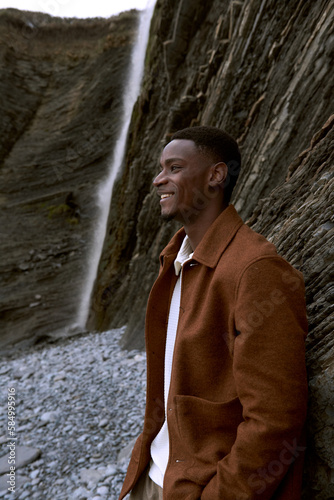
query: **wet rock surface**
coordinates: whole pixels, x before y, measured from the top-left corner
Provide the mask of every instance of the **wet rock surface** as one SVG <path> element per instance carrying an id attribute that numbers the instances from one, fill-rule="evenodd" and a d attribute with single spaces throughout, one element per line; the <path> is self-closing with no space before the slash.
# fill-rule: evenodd
<path id="1" fill-rule="evenodd" d="M 242 168 L 232 201 L 244 219 L 256 229 L 277 244 L 279 252 L 304 273 L 310 330 L 307 346 L 307 363 L 310 381 L 310 398 L 308 424 L 308 456 L 305 475 L 304 498 L 310 500 L 326 500 L 334 498 L 333 403 L 333 379 L 334 363 L 333 340 L 333 143 L 334 86 L 332 78 L 334 3 L 329 0 L 281 3 L 258 0 L 241 2 L 216 0 L 207 2 L 163 0 L 156 5 L 147 56 L 143 89 L 134 111 L 125 167 L 115 189 L 110 212 L 107 236 L 96 283 L 89 327 L 100 329 L 127 323 L 123 346 L 141 348 L 144 343 L 144 318 L 147 299 L 152 283 L 158 272 L 159 254 L 177 228 L 173 223 L 164 224 L 160 219 L 160 208 L 152 184 L 162 149 L 175 130 L 192 125 L 210 125 L 224 128 L 238 139 L 242 155 Z"/>
<path id="2" fill-rule="evenodd" d="M 314 136 L 308 148 L 300 154 L 290 166 L 288 179 L 267 198 L 261 200 L 249 222 L 255 230 L 262 233 L 275 244 L 279 252 L 304 274 L 309 326 L 309 332 L 306 342 L 306 350 L 309 387 L 308 442 L 306 465 L 305 498 L 312 500 L 322 500 L 334 498 L 334 481 L 326 479 L 333 477 L 334 465 L 334 451 L 332 445 L 334 441 L 334 389 L 333 385 L 334 369 L 334 340 L 333 336 L 334 324 L 334 218 L 333 213 L 334 197 L 334 116 L 333 114 L 320 130 Z"/>
<path id="3" fill-rule="evenodd" d="M 25 338 L 36 339 L 75 323 L 86 267 L 97 210 L 96 192 L 107 173 L 122 114 L 122 98 L 138 21 L 137 12 L 133 11 L 108 19 L 90 19 L 86 20 L 54 18 L 44 14 L 7 9 L 0 11 L 0 200 L 0 346 Z"/>
<path id="4" fill-rule="evenodd" d="M 279 5 L 273 0 L 235 1 L 211 0 L 204 3 L 200 0 L 179 2 L 175 0 L 163 0 L 158 2 L 153 16 L 142 91 L 133 113 L 125 165 L 115 188 L 111 206 L 106 240 L 97 278 L 89 327 L 100 329 L 127 324 L 128 328 L 125 338 L 125 346 L 144 347 L 144 315 L 148 295 L 154 279 L 157 274 L 159 253 L 179 226 L 174 223 L 164 224 L 160 218 L 160 208 L 152 182 L 157 171 L 162 148 L 176 130 L 193 125 L 207 125 L 221 127 L 229 132 L 239 141 L 242 157 L 241 171 L 232 201 L 245 221 L 250 218 L 259 200 L 267 196 L 285 181 L 290 166 L 302 151 L 309 147 L 310 141 L 334 111 L 332 71 L 334 4 L 328 0 L 301 2 L 297 0 Z"/>
<path id="5" fill-rule="evenodd" d="M 12 359 L 0 361 L 1 384 L 0 423 L 4 434 L 0 436 L 2 461 L 7 460 L 10 435 L 6 434 L 7 422 L 7 388 L 15 388 L 17 452 L 23 446 L 30 459 L 28 465 L 22 465 L 16 473 L 16 493 L 8 493 L 5 471 L 1 470 L 0 482 L 1 498 L 60 500 L 76 499 L 117 500 L 127 467 L 129 453 L 134 440 L 141 431 L 145 406 L 146 358 L 142 351 L 122 351 L 118 345 L 125 329 L 119 329 L 97 334 L 90 334 L 45 345 L 36 346 L 23 353 L 12 354 Z M 119 456 L 128 444 L 128 451 Z"/>
<path id="6" fill-rule="evenodd" d="M 334 499 L 333 410 L 333 212 L 333 121 L 327 119 L 334 113 L 332 76 L 334 4 L 331 0 L 278 2 L 271 0 L 157 1 L 146 58 L 143 88 L 133 112 L 125 163 L 114 188 L 105 243 L 94 291 L 89 327 L 103 331 L 128 324 L 122 341 L 125 348 L 144 348 L 144 316 L 148 294 L 158 270 L 158 255 L 178 226 L 160 223 L 159 205 L 151 184 L 162 148 L 174 130 L 196 124 L 224 127 L 238 139 L 243 157 L 243 172 L 233 200 L 246 221 L 276 243 L 280 252 L 305 274 L 310 330 L 307 346 L 307 361 L 310 380 L 309 445 L 304 497 L 310 500 Z M 109 21 L 61 22 L 42 15 L 6 11 L 0 15 L 1 124 L 0 145 L 0 204 L 1 342 L 14 341 L 26 335 L 32 343 L 69 323 L 75 315 L 86 270 L 86 257 L 96 217 L 95 187 L 104 174 L 119 128 L 120 98 L 132 43 L 135 18 Z M 32 417 L 40 430 L 37 441 L 28 437 L 27 445 L 38 448 L 47 429 L 56 430 L 59 417 L 65 429 L 67 424 L 57 410 L 53 388 L 64 390 L 69 366 L 60 367 L 47 391 L 42 392 L 39 419 Z M 62 436 L 64 448 L 67 460 L 51 456 L 47 463 L 56 463 L 58 473 L 49 475 L 61 494 L 76 484 L 79 499 L 90 483 L 81 479 L 81 468 L 67 468 L 71 455 Z M 83 470 L 99 469 L 83 451 L 89 434 L 78 427 L 72 438 Z M 22 474 L 37 474 L 31 481 L 38 481 L 37 469 L 50 470 L 37 462 L 22 469 Z M 29 384 L 35 373 L 33 365 L 16 383 Z M 97 424 L 99 432 L 109 428 L 104 414 Z M 85 418 L 79 402 L 74 400 L 75 413 Z M 0 372 L 7 381 L 7 366 L 3 364 Z M 31 432 L 29 418 L 20 424 Z M 48 368 L 44 365 L 40 375 L 44 381 Z M 94 491 L 108 486 L 100 481 Z M 123 440 L 122 428 L 118 427 L 119 440 Z M 24 394 L 21 406 L 28 404 Z"/>

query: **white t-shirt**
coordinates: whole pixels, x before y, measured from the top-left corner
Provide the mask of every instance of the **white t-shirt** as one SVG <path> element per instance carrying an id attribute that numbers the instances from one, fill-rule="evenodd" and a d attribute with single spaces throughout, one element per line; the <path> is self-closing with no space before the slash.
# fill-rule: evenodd
<path id="1" fill-rule="evenodd" d="M 193 252 L 187 235 L 183 241 L 174 263 L 174 268 L 178 279 L 175 285 L 171 301 L 168 320 L 165 354 L 164 373 L 164 392 L 165 420 L 163 425 L 159 432 L 151 444 L 151 463 L 149 473 L 151 479 L 162 488 L 163 484 L 164 476 L 169 457 L 169 439 L 166 415 L 166 409 L 171 377 L 172 363 L 176 336 L 178 324 L 180 307 L 181 292 L 182 274 L 182 267 L 184 263 L 192 258 Z"/>

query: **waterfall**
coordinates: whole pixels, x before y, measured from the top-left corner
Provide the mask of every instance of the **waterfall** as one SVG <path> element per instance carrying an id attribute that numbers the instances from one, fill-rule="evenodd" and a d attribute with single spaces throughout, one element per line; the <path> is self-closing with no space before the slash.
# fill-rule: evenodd
<path id="1" fill-rule="evenodd" d="M 137 38 L 131 57 L 131 65 L 128 80 L 125 86 L 125 91 L 123 97 L 123 116 L 119 136 L 116 143 L 110 165 L 108 176 L 99 186 L 97 194 L 97 204 L 99 213 L 93 238 L 93 243 L 89 253 L 87 276 L 80 302 L 76 321 L 72 328 L 77 328 L 84 329 L 88 319 L 90 303 L 99 263 L 101 256 L 107 228 L 107 223 L 111 200 L 113 185 L 124 159 L 128 131 L 130 123 L 133 107 L 139 94 L 144 67 L 144 62 L 149 33 L 150 24 L 156 0 L 147 0 L 147 8 L 140 13 L 140 17 Z"/>

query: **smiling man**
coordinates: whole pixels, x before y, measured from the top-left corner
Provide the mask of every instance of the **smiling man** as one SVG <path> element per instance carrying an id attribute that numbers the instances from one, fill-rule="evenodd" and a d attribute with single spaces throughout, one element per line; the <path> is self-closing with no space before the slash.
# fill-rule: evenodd
<path id="1" fill-rule="evenodd" d="M 194 127 L 176 132 L 160 157 L 161 170 L 153 183 L 160 199 L 161 213 L 164 220 L 176 220 L 184 224 L 162 252 L 160 272 L 149 297 L 146 321 L 147 378 L 147 404 L 143 431 L 135 445 L 120 498 L 124 498 L 131 490 L 130 500 L 268 500 L 300 500 L 303 456 L 304 451 L 303 434 L 307 402 L 307 386 L 304 343 L 307 327 L 303 280 L 301 274 L 278 255 L 274 246 L 244 224 L 229 201 L 241 166 L 240 154 L 235 140 L 223 131 L 210 127 Z"/>

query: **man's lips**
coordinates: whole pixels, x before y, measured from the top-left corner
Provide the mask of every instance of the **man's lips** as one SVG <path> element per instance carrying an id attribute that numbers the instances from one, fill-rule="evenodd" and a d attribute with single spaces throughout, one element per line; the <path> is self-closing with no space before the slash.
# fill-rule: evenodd
<path id="1" fill-rule="evenodd" d="M 163 193 L 165 194 L 161 194 L 160 197 L 161 200 L 168 198 L 174 195 L 174 193 Z"/>
<path id="2" fill-rule="evenodd" d="M 160 198 L 160 202 L 163 202 L 168 199 L 174 195 L 174 193 L 165 193 L 167 192 L 163 193 L 161 192 L 159 193 L 159 192 L 157 193 Z"/>

